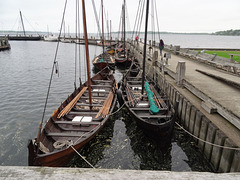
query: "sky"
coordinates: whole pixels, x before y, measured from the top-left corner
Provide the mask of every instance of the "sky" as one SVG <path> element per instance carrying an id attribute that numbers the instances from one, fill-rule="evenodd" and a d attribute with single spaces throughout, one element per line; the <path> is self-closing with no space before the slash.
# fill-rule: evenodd
<path id="1" fill-rule="evenodd" d="M 240 29 L 240 0 L 203 0 L 199 1 L 191 0 L 156 0 L 159 28 L 160 31 L 187 33 L 210 33 L 218 31 L 233 29 Z M 20 20 L 19 11 L 22 11 L 25 29 L 30 31 L 59 32 L 65 1 L 66 0 L 0 0 L 0 30 L 20 30 Z M 103 0 L 105 10 L 108 18 L 112 23 L 112 31 L 118 31 L 123 0 Z M 75 9 L 76 0 L 68 0 L 65 18 L 65 22 L 66 32 L 75 32 Z M 134 24 L 139 2 L 141 0 L 126 0 L 127 7 L 128 21 L 127 30 L 133 30 Z M 97 32 L 97 27 L 92 4 L 92 0 L 85 0 L 87 17 L 87 28 L 89 33 L 93 33 Z M 99 14 L 101 0 L 94 0 L 98 14 Z M 144 22 L 141 29 L 144 30 Z M 151 4 L 152 0 L 150 0 L 150 8 Z M 80 5 L 82 1 L 80 0 Z"/>

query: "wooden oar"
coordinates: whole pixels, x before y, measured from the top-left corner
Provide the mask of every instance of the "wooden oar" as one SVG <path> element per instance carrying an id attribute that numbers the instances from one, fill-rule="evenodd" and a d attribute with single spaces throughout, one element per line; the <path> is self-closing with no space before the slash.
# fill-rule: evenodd
<path id="1" fill-rule="evenodd" d="M 100 110 L 99 111 L 95 118 L 97 118 L 102 114 L 104 116 L 106 116 L 108 113 L 110 109 L 110 105 L 111 106 L 114 95 L 114 93 L 118 86 L 117 87 L 117 83 L 115 83 L 115 85 L 112 90 L 113 91 L 110 91 L 108 96 L 104 103 L 104 104 Z"/>
<path id="2" fill-rule="evenodd" d="M 156 101 L 157 101 L 157 103 L 159 104 L 159 108 L 167 108 L 167 106 L 163 99 L 161 99 L 156 96 L 156 90 L 155 89 L 151 87 L 151 89 L 154 94 L 155 97 L 156 97 Z M 160 106 L 160 105 L 162 105 Z M 161 107 L 162 106 L 162 107 Z"/>
<path id="3" fill-rule="evenodd" d="M 104 103 L 104 104 L 99 111 L 95 118 L 97 118 L 102 114 L 104 116 L 106 116 L 108 114 L 111 104 L 113 97 L 113 93 L 111 90 L 107 98 Z"/>
<path id="4" fill-rule="evenodd" d="M 65 108 L 59 113 L 57 118 L 60 118 L 71 111 L 71 110 L 83 94 L 86 90 L 88 87 L 83 87 L 82 89 L 78 94 Z"/>

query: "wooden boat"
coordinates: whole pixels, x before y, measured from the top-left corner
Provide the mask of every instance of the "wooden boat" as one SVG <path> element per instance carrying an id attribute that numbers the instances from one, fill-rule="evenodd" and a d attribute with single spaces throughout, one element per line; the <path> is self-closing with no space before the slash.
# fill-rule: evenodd
<path id="1" fill-rule="evenodd" d="M 8 35 L 8 39 L 10 40 L 19 41 L 39 41 L 43 38 L 41 36 L 37 36 L 27 35 Z"/>
<path id="2" fill-rule="evenodd" d="M 136 63 L 133 63 L 128 71 L 124 77 L 122 81 L 121 89 L 122 95 L 122 100 L 124 101 L 127 108 L 136 121 L 139 126 L 149 135 L 153 137 L 169 136 L 172 132 L 174 124 L 174 116 L 175 112 L 167 97 L 160 89 L 157 85 L 153 83 L 150 79 L 146 78 L 145 83 L 145 90 L 143 96 L 141 92 L 142 90 L 142 80 L 140 68 Z M 153 94 L 150 98 L 148 94 Z M 146 92 L 151 89 L 151 92 Z"/>
<path id="3" fill-rule="evenodd" d="M 88 81 L 75 90 L 56 110 L 47 121 L 43 129 L 42 128 L 43 121 L 39 127 L 39 132 L 37 138 L 29 141 L 28 147 L 29 151 L 29 165 L 46 166 L 65 166 L 72 158 L 78 150 L 79 150 L 95 136 L 104 126 L 107 122 L 112 112 L 116 102 L 115 90 L 117 86 L 116 82 L 111 70 L 107 67 L 102 70 L 90 79 L 90 73 L 89 54 L 87 37 L 85 9 L 84 0 L 83 1 L 83 14 L 84 30 L 86 57 Z"/>
<path id="4" fill-rule="evenodd" d="M 130 66 L 132 62 L 132 58 L 129 57 L 127 51 L 126 53 L 126 49 L 124 53 L 124 50 L 123 50 L 120 52 L 116 53 L 115 58 L 114 56 L 115 60 L 115 64 L 118 66 L 128 66 L 129 68 L 129 64 Z"/>
<path id="5" fill-rule="evenodd" d="M 131 63 L 131 58 L 129 58 L 128 49 L 126 47 L 126 35 L 125 20 L 126 20 L 125 17 L 125 11 L 126 13 L 125 6 L 125 0 L 124 0 L 122 8 L 122 20 L 123 24 L 122 22 L 123 29 L 122 27 L 123 31 L 123 41 L 122 48 L 117 50 L 117 53 L 115 55 L 115 62 L 117 66 L 125 66 L 125 67 L 130 65 Z"/>
<path id="6" fill-rule="evenodd" d="M 21 11 L 20 12 L 20 17 L 23 30 L 23 34 L 21 35 L 8 35 L 8 39 L 10 40 L 25 41 L 38 41 L 42 39 L 43 38 L 39 35 L 26 35 L 26 30 L 25 32 L 24 24 Z"/>
<path id="7" fill-rule="evenodd" d="M 92 62 L 95 68 L 99 69 L 97 70 L 101 70 L 101 69 L 106 67 L 107 66 L 112 67 L 110 68 L 114 68 L 115 64 L 115 61 L 113 57 L 106 52 L 105 51 L 105 47 L 104 32 L 104 28 L 103 21 L 104 23 L 103 16 L 103 0 L 101 0 L 102 12 L 102 37 L 101 41 L 102 43 L 103 51 L 102 51 L 103 53 L 95 57 Z"/>
<path id="8" fill-rule="evenodd" d="M 97 43 L 97 46 L 104 46 L 102 45 L 107 46 L 114 46 L 118 43 L 116 42 L 108 42 L 104 41 L 104 43 L 101 41 Z"/>
<path id="9" fill-rule="evenodd" d="M 67 164 L 76 153 L 74 151 L 71 147 L 72 145 L 77 151 L 81 148 L 94 137 L 102 129 L 109 118 L 109 114 L 112 112 L 116 102 L 116 95 L 114 94 L 116 86 L 115 80 L 109 68 L 105 68 L 93 77 L 91 79 L 92 84 L 91 87 L 93 105 L 92 109 L 89 109 L 88 88 L 87 82 L 73 92 L 51 116 L 45 126 L 39 138 L 39 142 L 37 144 L 37 140 L 31 140 L 28 146 L 29 150 L 29 165 L 48 166 L 63 166 Z M 64 114 L 65 109 L 69 109 L 68 113 Z"/>
<path id="10" fill-rule="evenodd" d="M 118 93 L 119 101 L 123 103 L 124 101 L 127 108 L 134 118 L 139 126 L 150 136 L 154 138 L 169 136 L 172 132 L 174 125 L 174 117 L 175 111 L 167 97 L 155 83 L 148 77 L 146 77 L 145 72 L 146 49 L 147 29 L 147 21 L 146 19 L 145 37 L 145 41 L 143 59 L 143 70 L 141 70 L 138 64 L 133 61 L 133 62 L 130 68 L 124 76 L 122 82 L 121 87 L 121 91 L 116 92 Z M 147 11 L 148 13 L 149 0 L 147 0 Z"/>
<path id="11" fill-rule="evenodd" d="M 98 68 L 96 69 L 100 70 L 108 66 L 108 67 L 113 68 L 114 68 L 115 64 L 115 61 L 113 57 L 107 53 L 106 52 L 104 53 L 99 55 L 94 58 L 92 62 L 95 68 Z"/>

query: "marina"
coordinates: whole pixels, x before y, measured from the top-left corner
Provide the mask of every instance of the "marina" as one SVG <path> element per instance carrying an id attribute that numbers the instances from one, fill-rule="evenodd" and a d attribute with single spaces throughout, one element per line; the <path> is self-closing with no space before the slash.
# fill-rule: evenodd
<path id="1" fill-rule="evenodd" d="M 155 24 L 156 2 L 148 0 L 143 2 L 139 1 L 134 27 L 132 31 L 126 32 L 127 7 L 126 0 L 123 1 L 118 34 L 111 32 L 111 20 L 109 29 L 108 20 L 106 25 L 109 32 L 104 32 L 104 5 L 102 0 L 100 10 L 101 18 L 98 18 L 94 1 L 92 1 L 98 33 L 88 34 L 87 17 L 89 8 L 85 9 L 85 1 L 80 5 L 76 0 L 76 34 L 65 36 L 65 13 L 67 9 L 67 0 L 66 0 L 63 11 L 59 33 L 49 33 L 42 36 L 26 35 L 21 10 L 20 15 L 24 35 L 14 35 L 4 34 L 0 40 L 1 55 L 0 59 L 1 75 L 0 100 L 0 130 L 0 170 L 4 177 L 15 175 L 24 176 L 39 170 L 48 177 L 48 170 L 52 167 L 57 167 L 57 171 L 67 173 L 70 177 L 75 178 L 68 169 L 72 169 L 86 173 L 99 175 L 107 179 L 112 177 L 107 173 L 118 175 L 122 173 L 124 178 L 129 173 L 135 174 L 135 170 L 146 171 L 134 177 L 153 177 L 158 178 L 170 171 L 173 179 L 186 176 L 188 171 L 190 175 L 209 178 L 218 173 L 231 173 L 231 178 L 237 178 L 240 171 L 240 111 L 239 98 L 240 80 L 239 37 L 234 38 L 209 34 L 175 34 L 163 33 L 160 38 L 159 23 Z M 219 39 L 227 40 L 223 46 Z M 192 41 L 183 41 L 191 37 Z M 204 172 L 204 174 L 194 174 L 196 172 Z M 152 171 L 159 172 L 156 176 Z M 227 32 L 216 32 L 216 34 Z M 4 166 L 9 167 L 7 171 Z M 15 171 L 12 166 L 16 167 Z"/>
<path id="2" fill-rule="evenodd" d="M 1 107 L 1 153 L 2 151 L 1 162 L 1 166 L 28 166 L 28 161 L 27 144 L 29 139 L 37 135 L 39 123 L 43 109 L 44 101 L 50 73 L 53 53 L 52 52 L 56 46 L 56 42 L 32 41 L 11 41 L 12 51 L 3 51 L 1 58 L 1 66 L 3 74 L 0 82 L 8 86 L 1 86 L 1 98 L 2 102 Z M 108 151 L 123 153 L 123 156 L 112 156 L 104 158 L 97 163 L 97 167 L 105 165 L 106 168 L 119 168 L 119 166 L 125 169 L 158 169 L 162 166 L 152 166 L 151 159 L 155 159 L 155 155 L 150 152 L 159 151 L 152 141 L 147 138 L 139 128 L 136 129 L 136 124 L 131 123 L 131 119 L 124 111 L 120 111 L 109 121 L 115 124 L 111 128 L 103 129 L 103 134 L 96 138 L 98 146 L 89 150 L 88 146 L 83 151 L 96 153 L 99 150 L 105 150 L 104 154 L 108 155 Z M 199 153 L 191 156 L 196 151 L 193 140 L 191 144 L 194 146 L 188 146 L 191 139 L 179 130 L 177 130 L 169 149 L 167 159 L 172 159 L 173 162 L 165 168 L 166 170 L 183 171 L 211 171 L 211 168 L 205 169 L 206 165 L 206 161 L 201 162 L 202 157 Z M 67 66 L 68 62 L 74 57 L 73 55 L 66 58 L 65 53 L 60 53 L 59 58 L 63 60 L 59 62 L 60 70 L 60 77 L 54 77 L 54 81 L 50 98 L 50 102 L 45 115 L 49 117 L 59 104 L 66 99 L 66 95 L 71 93 L 75 86 L 69 81 L 75 73 L 71 71 L 73 65 Z M 90 59 L 94 58 L 94 54 L 101 53 L 102 47 L 89 46 L 90 54 Z M 64 43 L 59 47 L 67 52 L 74 52 L 74 44 Z M 138 159 L 131 146 L 135 144 L 139 146 L 136 147 L 147 147 L 141 150 L 139 156 L 144 159 Z M 122 70 L 115 70 L 115 76 L 118 83 L 122 77 Z M 144 158 L 145 151 L 150 148 L 152 150 L 149 152 L 148 159 Z M 131 124 L 126 127 L 131 134 L 126 135 L 125 121 Z M 131 141 L 125 141 L 129 135 L 133 140 L 134 144 L 130 144 Z M 160 159 L 165 156 L 160 155 L 157 162 L 165 166 Z M 89 156 L 93 158 L 93 162 L 87 157 L 93 163 L 101 157 Z M 83 160 L 78 158 L 77 162 L 71 166 L 78 164 Z M 129 165 L 136 161 L 139 166 L 135 166 Z M 82 162 L 84 167 L 90 168 L 85 162 Z M 124 151 L 122 152 L 121 143 L 124 143 Z M 188 159 L 191 163 L 187 164 L 184 160 Z M 137 140 L 141 137 L 144 144 Z M 111 136 L 113 139 L 113 146 L 111 146 Z M 145 165 L 141 168 L 141 160 Z M 61 87 L 61 92 L 55 91 Z M 37 49 L 42 49 L 44 54 Z M 18 57 L 28 57 L 19 59 Z M 91 63 L 91 69 L 94 67 Z M 114 132 L 114 127 L 115 125 L 116 131 Z M 112 131 L 113 134 L 107 134 Z M 6 63 L 5 59 L 9 59 Z M 9 111 L 13 112 L 9 115 Z M 83 76 L 83 80 L 86 78 Z M 203 162 L 204 166 L 201 165 Z M 10 141 L 13 143 L 8 143 Z"/>

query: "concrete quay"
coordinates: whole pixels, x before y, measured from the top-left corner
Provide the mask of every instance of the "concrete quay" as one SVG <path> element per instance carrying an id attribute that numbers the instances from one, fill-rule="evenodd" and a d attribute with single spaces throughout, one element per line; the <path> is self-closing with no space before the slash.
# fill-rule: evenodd
<path id="1" fill-rule="evenodd" d="M 158 179 L 171 180 L 191 179 L 218 180 L 222 180 L 229 179 L 234 180 L 240 179 L 240 173 L 227 173 L 223 174 L 219 173 L 197 172 L 183 172 L 161 171 L 153 171 L 145 170 L 141 171 L 137 170 L 130 170 L 108 169 L 97 169 L 75 168 L 59 168 L 41 167 L 5 166 L 0 166 L 0 179 L 16 179 L 20 180 L 33 179 L 37 180 L 48 179 L 54 180 L 65 179 L 63 180 L 70 179 L 78 179 L 85 180 L 96 179 L 113 180 L 111 179 L 118 180 L 136 180 L 140 179 L 145 180 L 154 180 Z"/>
<path id="2" fill-rule="evenodd" d="M 163 68 L 162 64 L 167 62 L 165 57 L 162 62 L 159 56 L 155 62 L 153 54 L 157 53 L 159 55 L 159 49 L 153 46 L 152 50 L 147 51 L 146 70 L 149 76 L 153 78 L 164 90 L 174 105 L 178 101 L 179 103 L 177 115 L 181 126 L 194 136 L 200 150 L 214 168 L 216 172 L 240 172 L 240 118 L 240 100 L 239 91 L 240 79 L 238 72 L 238 64 L 233 64 L 233 67 L 237 67 L 234 71 L 229 71 L 229 69 L 224 69 L 226 63 L 218 62 L 209 63 L 207 58 L 201 60 L 199 54 L 188 56 L 184 53 L 180 54 L 180 49 L 176 49 L 172 50 L 167 48 L 163 53 L 167 53 L 168 63 Z M 137 44 L 132 43 L 136 46 L 131 46 L 132 50 L 141 62 L 143 53 L 143 43 Z M 228 67 L 232 62 L 227 62 Z M 222 148 L 221 146 L 229 147 L 227 148 Z"/>

